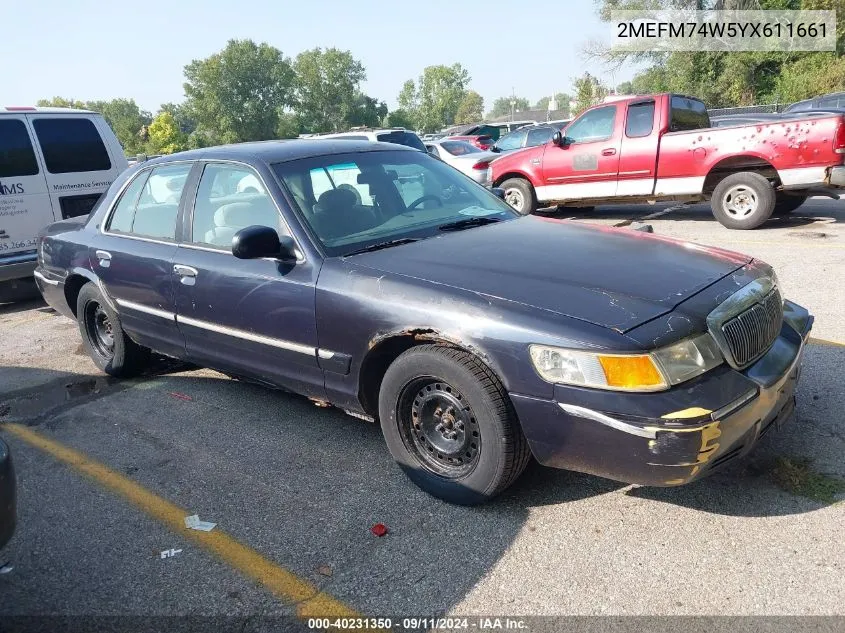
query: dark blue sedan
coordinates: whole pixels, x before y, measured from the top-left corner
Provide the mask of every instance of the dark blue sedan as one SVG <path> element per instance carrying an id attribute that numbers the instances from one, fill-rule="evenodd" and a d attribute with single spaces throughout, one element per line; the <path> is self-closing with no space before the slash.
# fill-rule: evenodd
<path id="1" fill-rule="evenodd" d="M 456 503 L 480 503 L 505 489 L 520 475 L 531 455 L 544 464 L 640 484 L 664 486 L 687 483 L 748 452 L 762 435 L 791 415 L 803 348 L 813 320 L 805 309 L 782 299 L 776 276 L 767 264 L 742 255 L 636 232 L 515 214 L 499 197 L 427 154 L 393 145 L 350 141 L 300 141 L 244 144 L 183 153 L 145 163 L 121 175 L 88 218 L 54 223 L 40 240 L 36 279 L 47 302 L 78 322 L 84 346 L 99 368 L 115 377 L 142 373 L 152 351 L 295 392 L 381 425 L 390 452 L 407 474 L 427 492 Z"/>

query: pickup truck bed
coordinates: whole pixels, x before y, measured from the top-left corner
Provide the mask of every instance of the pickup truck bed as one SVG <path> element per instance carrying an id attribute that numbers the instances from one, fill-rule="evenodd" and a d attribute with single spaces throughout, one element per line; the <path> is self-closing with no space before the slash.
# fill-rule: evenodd
<path id="1" fill-rule="evenodd" d="M 491 163 L 491 183 L 506 190 L 506 198 L 519 212 L 530 213 L 540 205 L 586 206 L 601 203 L 619 204 L 664 201 L 710 201 L 715 217 L 728 228 L 745 229 L 756 228 L 774 213 L 785 213 L 795 209 L 811 194 L 835 195 L 844 186 L 845 116 L 834 114 L 711 129 L 704 104 L 693 98 L 664 94 L 620 99 L 588 109 L 547 145 L 514 152 Z"/>

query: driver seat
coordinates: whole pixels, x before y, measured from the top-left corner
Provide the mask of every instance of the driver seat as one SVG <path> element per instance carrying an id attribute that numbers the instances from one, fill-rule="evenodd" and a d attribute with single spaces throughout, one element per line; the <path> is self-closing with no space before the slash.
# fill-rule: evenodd
<path id="1" fill-rule="evenodd" d="M 369 229 L 376 225 L 375 218 L 369 210 L 359 204 L 355 192 L 347 188 L 338 188 L 326 191 L 321 194 L 314 206 L 313 225 L 319 237 L 325 239 L 334 239 L 350 235 Z"/>

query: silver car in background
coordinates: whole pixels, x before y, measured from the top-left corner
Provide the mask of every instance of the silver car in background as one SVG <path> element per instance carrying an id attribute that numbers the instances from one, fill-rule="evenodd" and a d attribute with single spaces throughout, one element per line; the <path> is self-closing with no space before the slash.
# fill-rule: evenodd
<path id="1" fill-rule="evenodd" d="M 490 187 L 489 164 L 499 156 L 495 152 L 482 150 L 465 141 L 446 138 L 440 140 L 424 142 L 428 153 L 460 171 L 482 185 Z"/>

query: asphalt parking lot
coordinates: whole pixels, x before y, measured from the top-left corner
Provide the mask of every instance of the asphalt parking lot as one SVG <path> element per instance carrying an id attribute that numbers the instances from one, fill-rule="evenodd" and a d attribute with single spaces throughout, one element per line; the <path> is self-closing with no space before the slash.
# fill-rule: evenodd
<path id="1" fill-rule="evenodd" d="M 562 210 L 558 216 L 611 225 L 642 219 L 657 233 L 753 254 L 776 267 L 785 296 L 807 306 L 817 319 L 807 354 L 796 415 L 781 431 L 767 435 L 749 459 L 698 483 L 671 489 L 636 488 L 589 476 L 531 466 L 525 476 L 497 502 L 476 509 L 451 506 L 425 495 L 400 473 L 384 446 L 378 427 L 298 398 L 232 380 L 220 374 L 163 363 L 147 377 L 121 383 L 104 378 L 82 352 L 76 324 L 34 302 L 1 307 L 0 433 L 11 444 L 19 479 L 19 527 L 0 559 L 13 568 L 0 576 L 0 615 L 306 615 L 332 612 L 382 616 L 458 614 L 475 615 L 845 615 L 845 491 L 845 412 L 845 202 L 813 199 L 788 219 L 774 220 L 758 231 L 729 231 L 714 221 L 707 207 L 603 207 L 590 214 Z M 209 533 L 186 530 L 180 520 L 191 513 L 218 525 Z M 378 539 L 369 529 L 378 522 L 387 525 L 389 533 Z"/>

